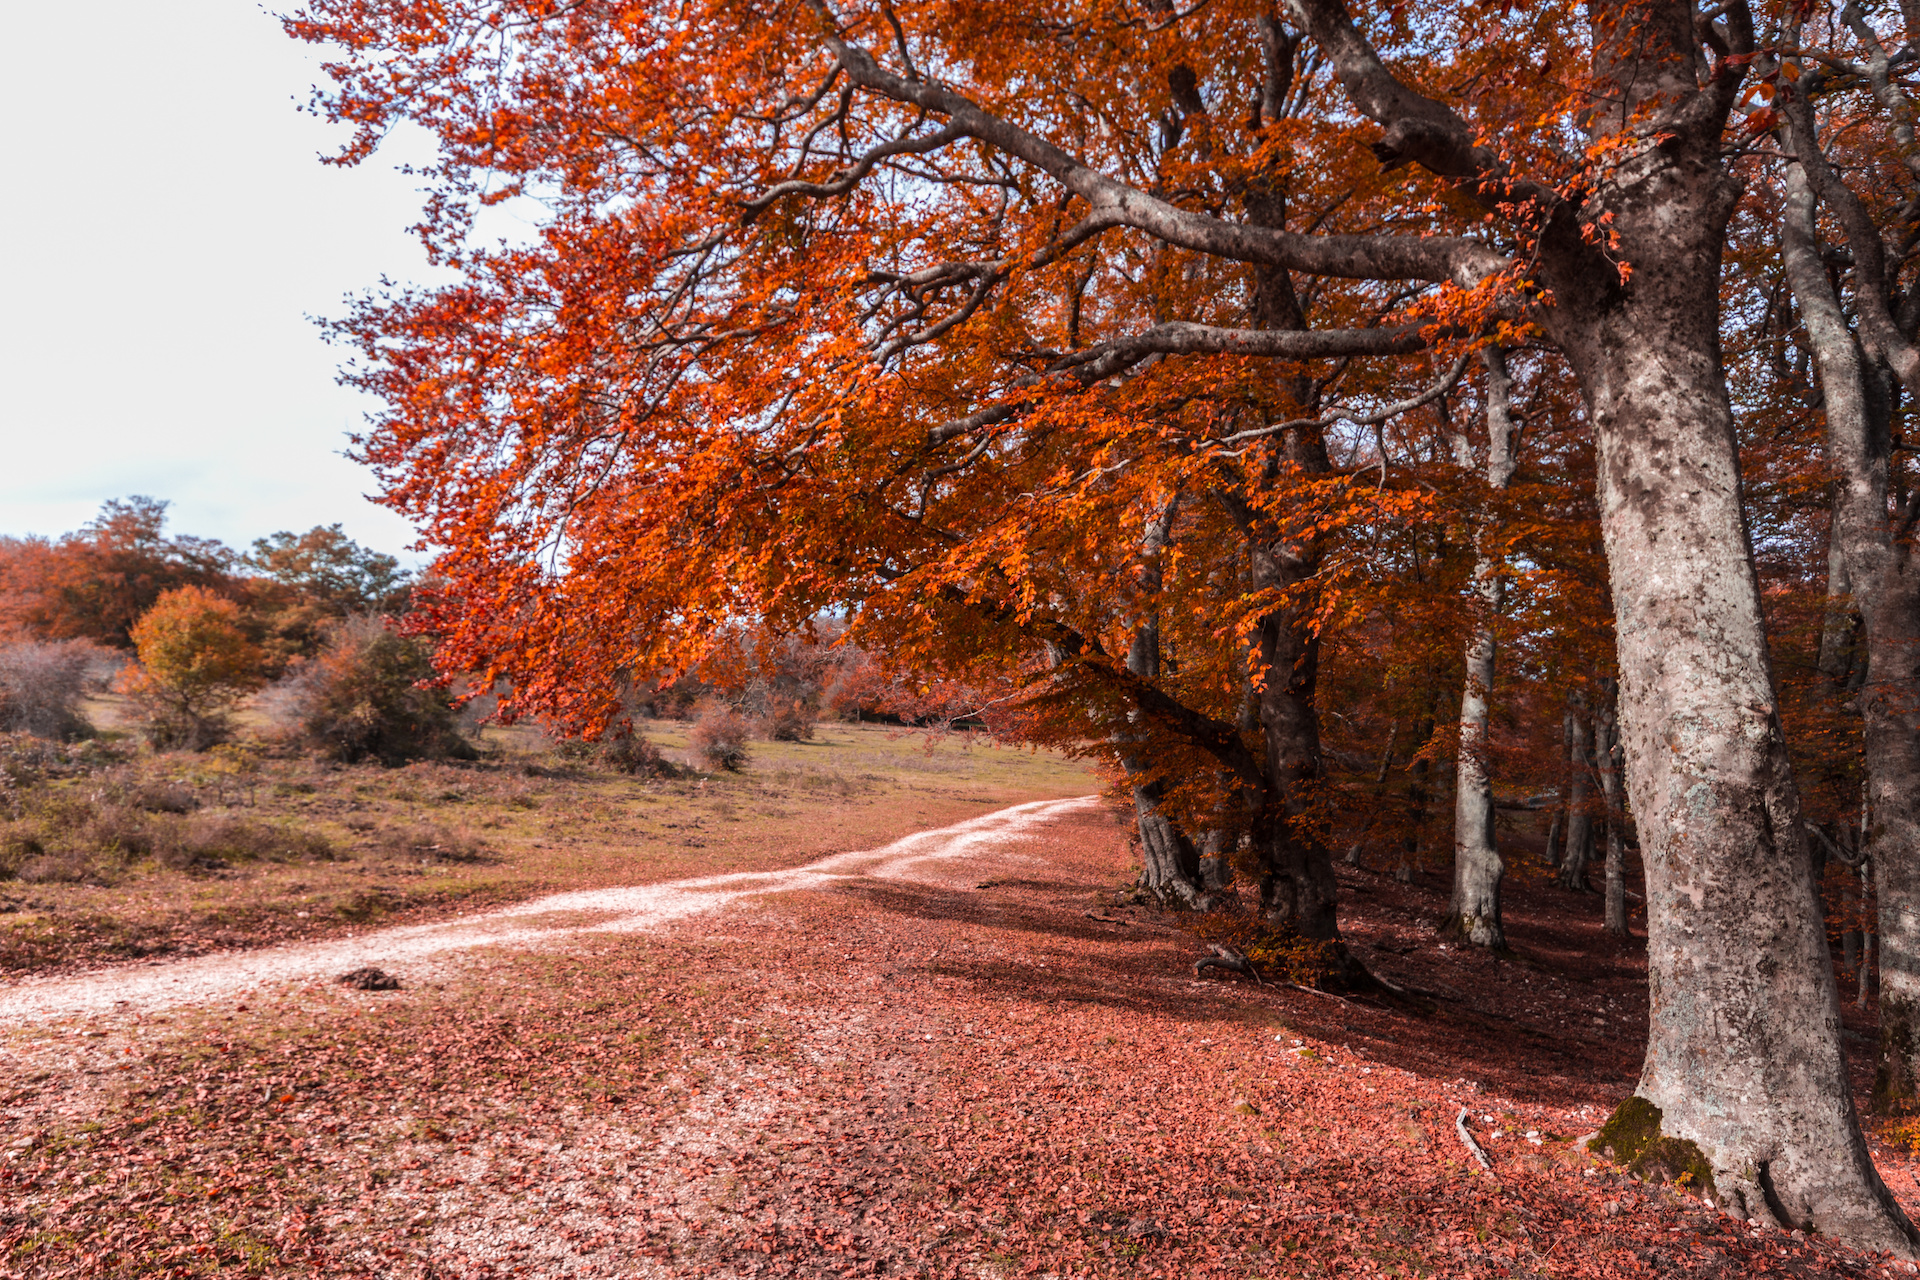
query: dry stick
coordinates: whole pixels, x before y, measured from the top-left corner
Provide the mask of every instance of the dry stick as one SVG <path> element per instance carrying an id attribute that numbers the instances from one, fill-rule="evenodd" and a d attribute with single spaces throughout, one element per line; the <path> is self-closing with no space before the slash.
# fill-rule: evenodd
<path id="1" fill-rule="evenodd" d="M 1485 1171 L 1491 1173 L 1492 1167 L 1486 1152 L 1477 1144 L 1466 1127 L 1465 1120 L 1470 1111 L 1467 1107 L 1462 1107 L 1456 1118 L 1456 1131 L 1461 1141 Z"/>
<path id="2" fill-rule="evenodd" d="M 1337 1002 L 1354 1008 L 1353 1002 L 1331 993 L 1322 991 L 1299 983 L 1288 982 L 1282 984 L 1295 990 Z"/>

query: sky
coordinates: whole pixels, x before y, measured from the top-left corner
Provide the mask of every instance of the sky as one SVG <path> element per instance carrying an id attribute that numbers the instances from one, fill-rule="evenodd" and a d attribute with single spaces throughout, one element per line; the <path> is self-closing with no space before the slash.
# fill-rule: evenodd
<path id="1" fill-rule="evenodd" d="M 343 351 L 327 346 L 311 317 L 341 315 L 347 299 L 387 277 L 421 283 L 435 279 L 408 228 L 419 216 L 418 180 L 396 172 L 397 162 L 429 156 L 423 135 L 402 138 L 357 170 L 320 164 L 346 135 L 299 110 L 320 75 L 317 54 L 285 37 L 273 17 L 249 0 L 102 0 L 89 4 L 11 5 L 0 50 L 0 174 L 0 302 L 0 534 L 58 534 L 83 525 L 107 499 L 139 493 L 172 501 L 171 531 L 219 538 L 239 548 L 272 531 L 340 522 L 357 541 L 420 564 L 407 523 L 365 499 L 372 477 L 342 454 L 372 401 L 334 383 Z"/>

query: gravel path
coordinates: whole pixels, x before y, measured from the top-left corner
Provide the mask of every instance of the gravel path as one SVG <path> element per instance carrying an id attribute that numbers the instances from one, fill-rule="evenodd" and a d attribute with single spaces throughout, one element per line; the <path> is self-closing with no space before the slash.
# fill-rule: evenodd
<path id="1" fill-rule="evenodd" d="M 141 1011 L 226 998 L 265 984 L 332 976 L 373 964 L 409 982 L 447 953 L 491 946 L 545 946 L 581 932 L 641 932 L 681 918 L 714 910 L 741 897 L 823 886 L 837 880 L 866 877 L 943 883 L 942 863 L 979 854 L 984 846 L 1026 836 L 1049 819 L 1099 804 L 1097 795 L 1077 798 L 1021 804 L 948 826 L 910 835 L 876 850 L 843 853 L 786 871 L 721 875 L 639 886 L 558 893 L 492 912 L 426 925 L 399 927 L 324 942 L 273 947 L 58 978 L 24 980 L 0 991 L 0 1025 L 20 1025 L 74 1015 Z M 1042 860 L 1011 857 L 1008 864 Z"/>

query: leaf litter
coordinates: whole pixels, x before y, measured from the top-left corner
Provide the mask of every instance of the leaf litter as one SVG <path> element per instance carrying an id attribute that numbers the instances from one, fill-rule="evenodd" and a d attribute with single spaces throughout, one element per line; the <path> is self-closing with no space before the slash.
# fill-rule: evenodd
<path id="1" fill-rule="evenodd" d="M 1237 978 L 1190 976 L 1198 945 L 1168 917 L 1111 902 L 1125 854 L 1106 815 L 1081 807 L 902 879 L 848 879 L 750 899 L 646 933 L 577 933 L 564 949 L 475 951 L 466 964 L 389 993 L 286 985 L 195 1008 L 75 1019 L 12 1039 L 0 1099 L 0 1267 L 7 1276 L 1363 1276 L 1871 1276 L 1908 1274 L 1905 1263 L 1730 1219 L 1681 1189 L 1634 1183 L 1578 1142 L 1633 1084 L 1636 1027 L 1618 1006 L 1633 952 L 1606 953 L 1584 902 L 1522 884 L 1512 910 L 1519 962 L 1442 951 L 1417 933 L 1423 890 L 1348 873 L 1349 929 L 1407 984 L 1474 994 L 1460 1004 L 1339 1004 Z M 1908 1157 L 1876 1148 L 1887 1181 L 1911 1205 L 1916 1189 Z M 1453 1132 L 1461 1109 L 1494 1170 L 1483 1174 Z M 1550 1052 L 1560 1018 L 1582 1022 L 1581 1053 Z M 1086 917 L 1095 898 L 1129 928 Z"/>

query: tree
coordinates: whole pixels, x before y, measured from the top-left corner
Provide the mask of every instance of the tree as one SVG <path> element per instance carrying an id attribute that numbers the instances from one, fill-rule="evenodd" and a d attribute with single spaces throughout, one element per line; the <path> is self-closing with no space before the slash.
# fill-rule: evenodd
<path id="1" fill-rule="evenodd" d="M 0 645 L 0 733 L 26 733 L 59 741 L 90 736 L 93 731 L 81 705 L 89 692 L 99 685 L 94 670 L 108 654 L 100 648 L 83 641 L 49 642 L 19 641 Z"/>
<path id="2" fill-rule="evenodd" d="M 285 530 L 254 541 L 252 549 L 237 562 L 255 575 L 245 581 L 247 604 L 262 641 L 285 658 L 314 656 L 325 644 L 334 625 L 353 615 L 406 612 L 411 575 L 400 569 L 397 559 L 357 544 L 336 524 L 316 527 L 300 535 Z"/>
<path id="3" fill-rule="evenodd" d="M 1829 589 L 1835 621 L 1854 613 L 1859 622 L 1826 639 L 1821 669 L 1846 685 L 1858 681 L 1869 815 L 1865 853 L 1880 883 L 1881 1046 L 1875 1102 L 1890 1111 L 1920 1104 L 1920 927 L 1913 908 L 1920 899 L 1920 562 L 1914 542 L 1920 499 L 1910 469 L 1896 464 L 1892 425 L 1896 392 L 1920 396 L 1920 285 L 1899 282 L 1912 254 L 1886 242 L 1908 215 L 1869 207 L 1909 199 L 1920 179 L 1913 153 L 1913 106 L 1888 60 L 1889 35 L 1870 26 L 1864 9 L 1849 4 L 1832 39 L 1838 58 L 1818 63 L 1787 53 L 1767 60 L 1765 83 L 1774 102 L 1759 121 L 1774 128 L 1792 159 L 1784 165 L 1778 215 L 1780 258 L 1818 379 L 1834 486 Z M 1817 213 L 1825 205 L 1851 255 L 1851 317 L 1828 265 Z M 1861 153 L 1863 179 L 1847 180 L 1827 150 L 1842 147 Z M 1847 634 L 1856 630 L 1864 640 L 1863 663 L 1845 655 Z"/>
<path id="4" fill-rule="evenodd" d="M 346 535 L 339 523 L 316 527 L 302 534 L 282 531 L 254 541 L 251 551 L 242 557 L 239 563 L 287 587 L 327 610 L 338 619 L 352 614 L 394 611 L 402 609 L 411 574 L 400 568 L 397 558 L 362 546 Z"/>
<path id="5" fill-rule="evenodd" d="M 168 591 L 132 626 L 131 633 L 140 665 L 125 672 L 120 687 L 144 710 L 146 735 L 155 746 L 203 750 L 227 738 L 231 729 L 229 714 L 233 706 L 264 683 L 265 654 L 246 637 L 240 606 L 206 588 L 189 586 Z"/>
<path id="6" fill-rule="evenodd" d="M 1494 822 L 1494 792 L 1489 755 L 1489 714 L 1496 664 L 1497 642 L 1496 628 L 1505 597 L 1502 568 L 1492 551 L 1492 530 L 1476 529 L 1473 581 L 1478 607 L 1467 648 L 1460 720 L 1459 758 L 1456 797 L 1454 886 L 1446 923 L 1448 931 L 1477 945 L 1505 948 L 1499 890 L 1505 867 L 1498 853 Z M 1517 429 L 1510 400 L 1510 380 L 1504 351 L 1490 346 L 1481 352 L 1487 368 L 1485 484 L 1495 495 L 1505 492 L 1516 467 Z M 1463 469 L 1474 470 L 1475 460 L 1470 439 L 1463 432 L 1455 436 L 1454 451 Z"/>
<path id="7" fill-rule="evenodd" d="M 1548 341 L 1578 384 L 1596 453 L 1600 525 L 1612 583 L 1626 780 L 1646 862 L 1653 1019 L 1639 1094 L 1659 1109 L 1666 1136 L 1698 1145 L 1720 1194 L 1741 1210 L 1912 1254 L 1915 1233 L 1872 1171 L 1847 1093 L 1834 989 L 1756 589 L 1721 339 L 1719 278 L 1751 129 L 1730 122 L 1761 46 L 1744 2 L 1697 11 L 1673 0 L 1511 11 L 1462 4 L 1390 9 L 1361 25 L 1341 0 L 1291 0 L 1284 25 L 1262 7 L 734 4 L 559 8 L 503 1 L 460 11 L 324 0 L 291 21 L 295 33 L 340 47 L 328 112 L 358 124 L 357 159 L 400 117 L 426 124 L 444 147 L 427 235 L 466 278 L 442 292 L 374 299 L 344 326 L 367 360 L 356 380 L 388 406 L 363 448 L 393 501 L 448 550 L 434 616 L 454 659 L 515 680 L 516 697 L 588 718 L 602 714 L 581 665 L 649 670 L 683 661 L 720 620 L 752 614 L 789 623 L 828 602 L 855 602 L 880 630 L 1006 659 L 1038 642 L 1115 727 L 1135 705 L 1232 774 L 1251 806 L 1267 909 L 1309 936 L 1331 931 L 1314 698 L 1326 530 L 1365 518 L 1357 466 L 1320 465 L 1328 434 L 1378 425 L 1448 392 L 1481 342 Z M 1184 602 L 1217 608 L 1188 702 L 1126 672 L 1114 592 L 1073 595 L 1130 562 L 1150 503 L 1188 486 L 1207 488 L 1231 530 Z M 546 194 L 554 213 L 539 245 L 481 253 L 462 243 L 469 208 L 506 190 Z M 1200 710 L 1233 697 L 1238 661 L 1257 711 L 1258 753 L 1234 716 Z M 1298 315 L 1253 304 L 1285 287 Z"/>
<path id="8" fill-rule="evenodd" d="M 93 521 L 56 541 L 34 538 L 0 540 L 0 629 L 18 629 L 46 640 L 85 639 L 120 648 L 133 648 L 132 626 L 164 593 L 185 586 L 230 590 L 233 552 L 213 539 L 165 536 L 167 502 L 143 496 L 107 501 Z"/>

